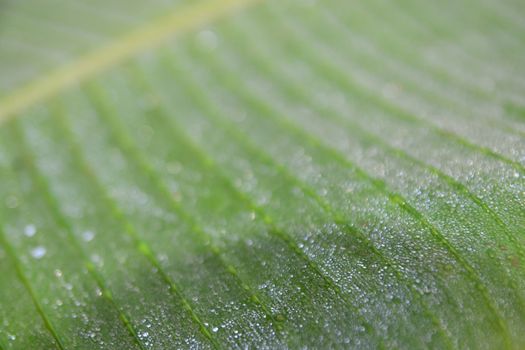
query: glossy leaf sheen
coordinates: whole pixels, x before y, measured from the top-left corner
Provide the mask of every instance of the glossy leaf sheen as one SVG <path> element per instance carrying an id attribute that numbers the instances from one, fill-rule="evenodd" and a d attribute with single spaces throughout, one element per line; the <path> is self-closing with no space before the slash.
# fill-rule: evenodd
<path id="1" fill-rule="evenodd" d="M 307 0 L 265 1 L 70 1 L 6 1 L 0 7 L 0 349 L 345 348 L 430 348 L 525 349 L 525 72 L 523 68 L 525 7 L 520 0 L 372 1 Z"/>

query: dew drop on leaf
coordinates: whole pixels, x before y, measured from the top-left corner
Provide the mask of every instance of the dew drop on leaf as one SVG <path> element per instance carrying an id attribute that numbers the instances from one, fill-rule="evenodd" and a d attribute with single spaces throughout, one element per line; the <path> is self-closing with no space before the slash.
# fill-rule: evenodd
<path id="1" fill-rule="evenodd" d="M 82 233 L 82 238 L 85 242 L 89 242 L 92 241 L 95 236 L 94 232 L 89 230 Z"/>
<path id="2" fill-rule="evenodd" d="M 44 257 L 47 251 L 45 247 L 42 246 L 38 246 L 31 250 L 31 256 L 36 259 L 40 259 Z"/>
<path id="3" fill-rule="evenodd" d="M 25 226 L 24 231 L 25 236 L 29 237 L 33 237 L 36 233 L 37 231 L 36 227 L 32 224 L 28 224 L 30 225 Z"/>

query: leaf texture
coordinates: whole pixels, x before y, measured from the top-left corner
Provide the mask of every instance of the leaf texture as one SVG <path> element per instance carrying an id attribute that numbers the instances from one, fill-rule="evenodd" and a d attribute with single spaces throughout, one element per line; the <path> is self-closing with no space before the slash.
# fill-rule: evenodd
<path id="1" fill-rule="evenodd" d="M 211 0 L 167 2 L 49 0 L 0 3 L 0 310 L 0 349 L 347 348 L 425 348 L 522 349 L 525 345 L 525 72 L 522 66 L 525 6 L 519 1 L 503 0 L 423 2 L 419 1 Z"/>

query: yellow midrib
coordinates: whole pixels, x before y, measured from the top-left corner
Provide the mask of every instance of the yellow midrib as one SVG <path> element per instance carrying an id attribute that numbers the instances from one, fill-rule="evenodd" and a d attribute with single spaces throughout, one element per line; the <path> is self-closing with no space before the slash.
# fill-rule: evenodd
<path id="1" fill-rule="evenodd" d="M 158 45 L 174 35 L 193 29 L 201 27 L 223 16 L 243 7 L 262 1 L 263 0 L 207 0 L 196 4 L 188 5 L 137 30 L 105 46 L 80 57 L 71 63 L 51 72 L 45 76 L 38 78 L 0 99 L 0 125 L 21 112 L 25 109 L 58 93 L 70 85 L 83 81 L 96 74 L 132 56 L 138 52 Z"/>

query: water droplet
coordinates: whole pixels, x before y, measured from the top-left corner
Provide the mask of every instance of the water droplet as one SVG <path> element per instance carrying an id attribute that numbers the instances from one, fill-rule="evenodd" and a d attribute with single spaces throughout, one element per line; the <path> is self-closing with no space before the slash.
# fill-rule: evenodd
<path id="1" fill-rule="evenodd" d="M 85 242 L 89 242 L 92 241 L 95 236 L 94 232 L 89 230 L 82 233 L 82 238 Z"/>
<path id="2" fill-rule="evenodd" d="M 91 261 L 96 265 L 98 266 L 102 266 L 103 265 L 103 261 L 101 257 L 99 255 L 95 254 L 94 253 L 91 257 Z"/>
<path id="3" fill-rule="evenodd" d="M 25 226 L 24 230 L 24 234 L 28 237 L 33 237 L 36 233 L 37 231 L 35 226 L 31 224 Z"/>
<path id="4" fill-rule="evenodd" d="M 143 332 L 139 333 L 139 338 L 142 339 L 146 338 L 150 335 L 149 334 L 148 332 Z"/>
<path id="5" fill-rule="evenodd" d="M 47 252 L 46 248 L 42 246 L 39 246 L 31 250 L 31 254 L 33 258 L 38 259 L 40 259 L 45 256 L 46 252 Z"/>
<path id="6" fill-rule="evenodd" d="M 213 327 L 212 330 L 212 332 L 216 333 L 217 331 L 218 333 L 219 328 L 217 327 Z"/>

